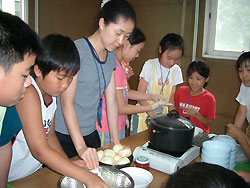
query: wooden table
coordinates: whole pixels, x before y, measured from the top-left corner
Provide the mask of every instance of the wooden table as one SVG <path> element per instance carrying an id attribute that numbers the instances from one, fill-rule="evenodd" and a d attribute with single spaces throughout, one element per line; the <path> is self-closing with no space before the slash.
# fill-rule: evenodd
<path id="1" fill-rule="evenodd" d="M 19 180 L 14 181 L 9 183 L 11 185 L 15 187 L 16 188 L 55 188 L 57 187 L 57 183 L 61 175 L 47 168 L 42 168 L 44 169 L 39 170 L 31 175 Z M 149 140 L 149 135 L 148 130 L 142 132 L 132 136 L 126 137 L 125 139 L 121 140 L 121 144 L 125 145 L 130 147 L 133 152 L 137 146 L 141 146 Z M 169 177 L 169 175 L 159 171 L 152 169 L 150 169 L 150 171 L 153 175 L 153 180 L 149 186 L 149 188 L 161 188 L 165 187 Z M 103 149 L 111 146 L 106 146 L 102 148 L 99 149 Z M 199 157 L 194 160 L 195 161 L 199 161 Z"/>

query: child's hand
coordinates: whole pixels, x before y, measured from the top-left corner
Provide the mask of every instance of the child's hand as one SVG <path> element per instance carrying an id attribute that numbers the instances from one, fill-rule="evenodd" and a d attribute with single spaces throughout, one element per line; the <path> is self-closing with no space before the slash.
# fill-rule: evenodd
<path id="1" fill-rule="evenodd" d="M 227 127 L 227 134 L 237 140 L 243 136 L 244 136 L 244 134 L 240 128 L 233 124 L 228 124 Z"/>
<path id="2" fill-rule="evenodd" d="M 250 183 L 250 172 L 242 171 L 238 171 L 237 174 L 243 178 L 247 183 Z"/>
<path id="3" fill-rule="evenodd" d="M 197 116 L 199 113 L 196 109 L 192 108 L 186 108 L 187 115 L 194 117 L 198 117 Z"/>
<path id="4" fill-rule="evenodd" d="M 72 161 L 72 162 L 81 167 L 84 168 L 86 167 L 86 163 L 82 160 L 76 160 Z"/>
<path id="5" fill-rule="evenodd" d="M 98 157 L 96 151 L 96 150 L 97 149 L 88 147 L 84 147 L 78 151 L 79 156 L 83 159 L 86 164 L 86 167 L 89 169 L 94 169 L 98 167 L 99 165 Z"/>
<path id="6" fill-rule="evenodd" d="M 158 94 L 150 94 L 150 100 L 155 101 L 153 102 L 157 102 L 161 100 L 162 100 L 166 102 L 169 102 L 167 101 L 169 100 L 164 97 Z"/>
<path id="7" fill-rule="evenodd" d="M 128 71 L 126 75 L 127 79 L 128 80 L 132 75 L 133 77 L 134 73 L 132 67 L 129 65 L 127 69 Z"/>
<path id="8" fill-rule="evenodd" d="M 89 174 L 87 179 L 89 180 L 87 182 L 83 182 L 86 186 L 88 188 L 109 188 L 105 182 L 98 176 L 93 173 L 90 173 L 90 176 Z"/>
<path id="9" fill-rule="evenodd" d="M 152 109 L 153 110 L 164 107 L 169 105 L 171 104 L 167 102 L 168 100 L 161 99 L 159 100 L 153 104 L 151 105 Z"/>

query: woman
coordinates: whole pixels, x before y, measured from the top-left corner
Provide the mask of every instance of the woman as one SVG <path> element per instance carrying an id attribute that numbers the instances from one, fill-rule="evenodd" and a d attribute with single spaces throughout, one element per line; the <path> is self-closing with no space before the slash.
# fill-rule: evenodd
<path id="1" fill-rule="evenodd" d="M 75 41 L 77 47 L 80 55 L 80 60 L 81 66 L 80 71 L 75 77 L 71 85 L 61 97 L 61 104 L 58 103 L 58 109 L 56 113 L 55 126 L 56 134 L 66 154 L 70 157 L 78 155 L 85 161 L 88 168 L 93 169 L 98 167 L 98 159 L 95 148 L 100 147 L 100 139 L 96 129 L 96 123 L 97 117 L 101 118 L 100 113 L 102 106 L 102 95 L 105 94 L 107 106 L 108 120 L 111 137 L 111 143 L 115 144 L 119 143 L 117 126 L 118 112 L 115 87 L 114 73 L 116 56 L 114 50 L 125 42 L 134 29 L 136 18 L 134 10 L 130 4 L 125 0 L 111 0 L 104 5 L 100 12 L 98 26 L 99 26 L 96 32 L 90 36 L 79 39 Z"/>

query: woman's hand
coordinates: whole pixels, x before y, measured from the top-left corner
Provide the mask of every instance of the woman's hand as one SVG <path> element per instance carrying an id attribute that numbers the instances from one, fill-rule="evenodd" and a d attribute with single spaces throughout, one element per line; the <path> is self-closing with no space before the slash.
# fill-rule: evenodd
<path id="1" fill-rule="evenodd" d="M 96 150 L 97 149 L 88 147 L 84 147 L 79 150 L 78 149 L 78 153 L 81 159 L 83 159 L 85 163 L 87 168 L 90 169 L 94 169 L 98 167 L 99 165 L 98 157 L 96 151 Z"/>

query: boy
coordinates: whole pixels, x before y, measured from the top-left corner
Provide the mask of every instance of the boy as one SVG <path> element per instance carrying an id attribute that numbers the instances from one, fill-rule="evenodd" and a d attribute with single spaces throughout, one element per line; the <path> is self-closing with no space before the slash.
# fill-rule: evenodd
<path id="1" fill-rule="evenodd" d="M 0 11 L 0 88 L 1 86 L 0 95 L 0 154 L 1 158 L 0 163 L 0 187 L 3 188 L 7 186 L 7 179 L 11 158 L 12 149 L 11 146 L 11 140 L 14 135 L 22 128 L 20 127 L 8 127 L 2 125 L 7 106 L 8 107 L 15 105 L 18 101 L 24 97 L 25 90 L 31 83 L 29 76 L 30 72 L 30 68 L 34 63 L 36 57 L 41 51 L 40 40 L 37 34 L 24 22 L 18 17 Z"/>
<path id="2" fill-rule="evenodd" d="M 25 96 L 16 106 L 20 119 L 20 120 L 13 123 L 18 124 L 22 124 L 23 128 L 17 136 L 17 138 L 13 146 L 13 157 L 10 170 L 9 179 L 10 180 L 18 179 L 26 176 L 34 172 L 40 168 L 42 163 L 58 173 L 74 178 L 84 183 L 88 187 L 107 187 L 105 183 L 97 176 L 85 169 L 85 162 L 82 160 L 70 161 L 62 149 L 55 134 L 54 125 L 54 116 L 57 106 L 56 101 L 56 97 L 62 94 L 70 85 L 80 68 L 80 58 L 76 47 L 74 43 L 69 37 L 58 34 L 50 34 L 43 38 L 42 41 L 43 54 L 38 56 L 36 59 L 34 67 L 32 68 L 31 87 L 28 88 Z M 11 119 L 9 117 L 7 123 L 13 120 L 14 113 Z"/>

